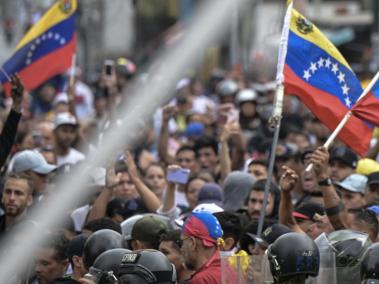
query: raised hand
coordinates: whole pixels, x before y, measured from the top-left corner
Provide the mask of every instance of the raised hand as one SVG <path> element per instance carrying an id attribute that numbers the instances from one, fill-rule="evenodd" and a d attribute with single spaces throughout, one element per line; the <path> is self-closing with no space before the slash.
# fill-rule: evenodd
<path id="1" fill-rule="evenodd" d="M 314 170 L 318 179 L 324 179 L 328 177 L 329 154 L 328 150 L 324 147 L 319 147 L 311 154 L 310 161 L 314 166 Z"/>
<path id="2" fill-rule="evenodd" d="M 11 80 L 11 96 L 13 101 L 13 105 L 12 106 L 15 110 L 20 111 L 22 103 L 24 90 L 24 86 L 20 78 L 17 74 L 10 76 Z"/>
<path id="3" fill-rule="evenodd" d="M 297 182 L 299 178 L 299 177 L 295 171 L 290 168 L 286 166 L 283 166 L 282 168 L 283 172 L 282 176 L 281 176 L 279 181 L 279 185 L 282 190 L 282 191 L 289 192 L 293 189 Z"/>

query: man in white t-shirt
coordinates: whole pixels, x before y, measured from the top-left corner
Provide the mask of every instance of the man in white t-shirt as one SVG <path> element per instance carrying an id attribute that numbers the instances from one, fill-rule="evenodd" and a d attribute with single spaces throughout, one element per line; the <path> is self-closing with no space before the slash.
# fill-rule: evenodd
<path id="1" fill-rule="evenodd" d="M 54 148 L 56 155 L 56 159 L 58 167 L 65 164 L 74 164 L 85 159 L 85 155 L 72 147 L 78 135 L 78 124 L 76 118 L 70 113 L 66 112 L 57 114 L 54 123 Z"/>

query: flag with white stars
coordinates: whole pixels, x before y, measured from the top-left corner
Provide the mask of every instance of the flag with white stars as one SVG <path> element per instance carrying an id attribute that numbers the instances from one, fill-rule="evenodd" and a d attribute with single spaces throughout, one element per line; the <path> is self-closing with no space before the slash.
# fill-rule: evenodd
<path id="1" fill-rule="evenodd" d="M 27 33 L 19 42 L 12 56 L 3 65 L 3 69 L 8 75 L 18 73 L 27 89 L 31 90 L 50 78 L 58 74 L 65 72 L 71 65 L 72 57 L 75 52 L 76 46 L 75 17 L 77 5 L 77 0 L 60 0 L 55 3 Z M 8 85 L 6 73 L 0 72 L 0 82 L 6 86 Z"/>
<path id="2" fill-rule="evenodd" d="M 337 49 L 321 32 L 316 26 L 293 9 L 289 26 L 287 52 L 284 67 L 284 83 L 286 94 L 296 95 L 312 112 L 316 117 L 332 131 L 334 130 L 349 110 L 351 110 L 363 91 L 358 79 L 349 65 Z M 353 115 L 338 136 L 341 140 L 356 152 L 363 156 L 368 149 L 372 134 L 373 128 L 371 124 L 356 117 Z"/>

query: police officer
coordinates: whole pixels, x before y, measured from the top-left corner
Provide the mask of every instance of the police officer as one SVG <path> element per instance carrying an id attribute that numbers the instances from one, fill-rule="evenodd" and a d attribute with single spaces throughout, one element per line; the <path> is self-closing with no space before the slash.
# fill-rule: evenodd
<path id="1" fill-rule="evenodd" d="M 364 258 L 363 259 L 361 266 L 361 276 L 362 284 L 379 284 L 379 243 L 375 243 L 369 247 Z"/>
<path id="2" fill-rule="evenodd" d="M 176 283 L 176 271 L 174 265 L 170 263 L 166 256 L 159 251 L 149 249 L 145 250 L 139 250 L 124 254 L 119 270 L 119 280 L 120 284 L 133 283 L 137 283 L 141 284 L 148 283 L 152 283 L 167 284 Z"/>
<path id="3" fill-rule="evenodd" d="M 118 284 L 119 271 L 119 267 L 122 259 L 125 254 L 132 252 L 126 249 L 120 248 L 111 249 L 104 252 L 98 256 L 91 267 L 90 266 L 89 272 L 85 276 L 86 279 L 89 279 L 98 284 Z"/>
<path id="4" fill-rule="evenodd" d="M 308 277 L 309 276 L 317 276 L 319 271 L 320 261 L 320 256 L 318 248 L 314 241 L 304 234 L 296 233 L 287 233 L 278 238 L 273 244 L 269 246 L 267 253 L 271 271 L 275 283 L 296 284 L 303 284 Z"/>
<path id="5" fill-rule="evenodd" d="M 87 240 L 84 246 L 83 257 L 83 262 L 87 271 L 91 267 L 98 256 L 102 253 L 108 250 L 116 248 L 123 248 L 123 240 L 121 234 L 115 231 L 107 229 L 102 229 L 92 234 Z"/>

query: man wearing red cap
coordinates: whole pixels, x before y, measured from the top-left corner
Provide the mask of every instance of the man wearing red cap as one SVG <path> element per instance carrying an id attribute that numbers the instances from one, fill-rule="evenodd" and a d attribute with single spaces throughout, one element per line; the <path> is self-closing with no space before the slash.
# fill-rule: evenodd
<path id="1" fill-rule="evenodd" d="M 187 219 L 182 229 L 181 238 L 181 251 L 184 258 L 186 267 L 191 270 L 194 270 L 195 272 L 189 282 L 190 284 L 221 283 L 222 276 L 220 252 L 219 248 L 224 244 L 222 238 L 223 232 L 219 223 L 215 216 L 207 212 L 200 212 L 198 213 L 192 213 Z M 234 270 L 229 265 L 225 265 L 226 272 L 224 272 L 226 283 L 237 283 L 237 276 Z"/>

